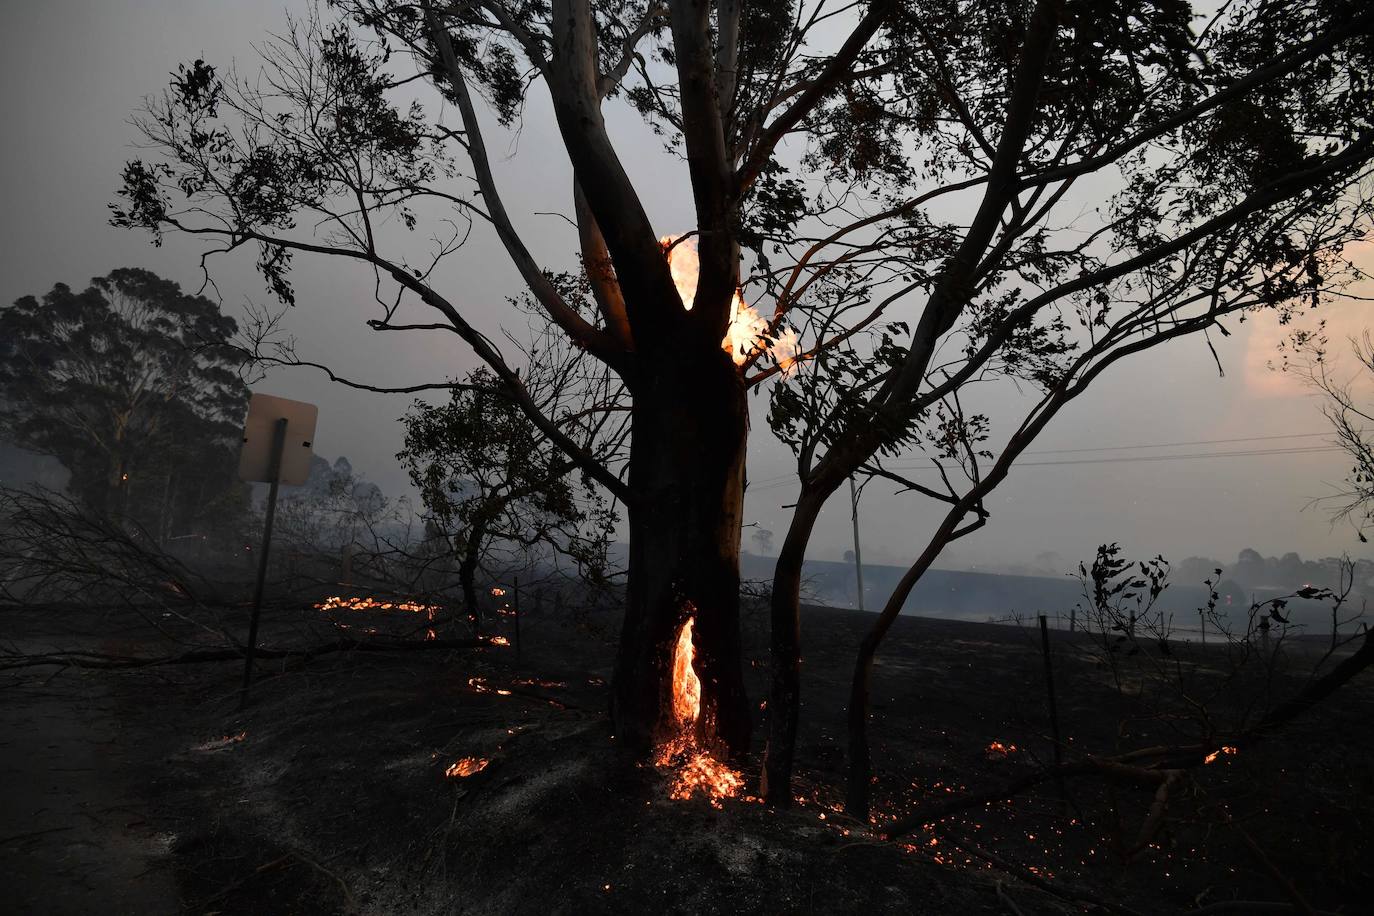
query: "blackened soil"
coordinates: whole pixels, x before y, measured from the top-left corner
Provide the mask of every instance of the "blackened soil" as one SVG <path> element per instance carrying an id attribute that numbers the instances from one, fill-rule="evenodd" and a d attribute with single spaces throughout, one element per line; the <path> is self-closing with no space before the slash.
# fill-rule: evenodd
<path id="1" fill-rule="evenodd" d="M 1231 901 L 1290 902 L 1284 879 L 1318 911 L 1367 912 L 1367 888 L 1374 886 L 1373 679 L 1368 673 L 1274 738 L 1199 769 L 1172 791 L 1162 827 L 1130 857 L 1155 787 L 1075 780 L 1061 803 L 1051 783 L 1008 801 L 961 813 L 895 844 L 839 812 L 846 689 L 866 614 L 808 608 L 798 805 L 777 813 L 747 798 L 671 800 L 666 774 L 622 757 L 604 717 L 614 621 L 596 613 L 574 624 L 534 616 L 524 622 L 522 650 L 334 654 L 302 666 L 264 665 L 247 710 L 238 711 L 238 665 L 202 664 L 113 672 L 31 669 L 5 674 L 0 699 L 0 865 L 16 911 L 40 913 L 441 913 L 750 912 L 1035 913 L 1104 911 L 1102 903 L 1143 913 L 1182 913 Z M 875 821 L 1010 780 L 1052 758 L 1043 662 L 1035 629 L 904 618 L 886 640 L 874 678 Z M 1070 757 L 1195 739 L 1199 704 L 1219 732 L 1252 719 L 1302 682 L 1314 650 L 1294 646 L 1272 673 L 1233 677 L 1220 651 L 1186 653 L 1162 673 L 1125 659 L 1115 670 L 1084 636 L 1055 632 L 1052 658 L 1062 732 Z M 9 637 L 26 652 L 59 645 L 156 655 L 178 650 L 138 621 L 66 611 L 60 618 L 35 609 L 9 613 Z M 268 644 L 325 639 L 317 611 L 280 609 L 266 627 Z M 766 688 L 766 638 L 757 608 L 746 629 L 752 694 L 761 702 Z M 341 617 L 352 628 L 415 631 L 411 619 L 355 613 Z M 447 768 L 465 757 L 488 761 L 471 777 L 449 778 Z M 757 755 L 744 768 L 747 795 L 757 794 Z"/>

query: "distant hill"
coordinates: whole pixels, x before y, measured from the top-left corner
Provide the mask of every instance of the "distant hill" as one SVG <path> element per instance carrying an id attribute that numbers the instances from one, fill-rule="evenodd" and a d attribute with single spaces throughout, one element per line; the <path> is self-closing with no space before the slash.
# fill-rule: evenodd
<path id="1" fill-rule="evenodd" d="M 902 613 L 940 618 L 983 621 L 1006 618 L 1014 613 L 1029 618 L 1041 613 L 1068 619 L 1071 608 L 1084 602 L 1080 586 L 1075 578 L 1012 575 L 933 569 L 925 575 L 905 601 Z M 855 573 L 852 563 L 814 560 L 804 564 L 804 600 L 835 607 L 857 607 Z M 1177 629 L 1196 628 L 1198 608 L 1205 606 L 1209 593 L 1201 585 L 1174 583 L 1165 590 L 1156 606 L 1175 615 Z M 864 564 L 865 610 L 880 611 L 905 571 L 903 567 Z M 1315 602 L 1294 601 L 1290 606 L 1296 620 L 1319 630 L 1327 625 L 1327 605 Z M 771 580 L 776 558 L 746 554 L 741 557 L 741 572 L 744 579 Z M 1243 616 L 1252 598 L 1251 593 L 1220 594 L 1221 609 Z M 1276 589 L 1256 590 L 1254 600 L 1263 600 L 1278 594 Z"/>

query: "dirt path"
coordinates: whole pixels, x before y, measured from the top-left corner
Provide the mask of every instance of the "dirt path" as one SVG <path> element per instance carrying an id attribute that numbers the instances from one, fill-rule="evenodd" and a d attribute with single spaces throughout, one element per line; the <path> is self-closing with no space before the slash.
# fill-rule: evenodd
<path id="1" fill-rule="evenodd" d="M 16 678 L 0 690 L 0 824 L 7 825 L 0 843 L 0 883 L 7 897 L 0 909 L 14 913 L 73 914 L 172 914 L 181 910 L 165 839 L 151 827 L 150 802 L 133 788 L 140 783 L 135 766 L 151 757 L 146 735 L 136 741 L 121 723 L 114 683 L 108 678 L 70 673 L 48 679 Z"/>

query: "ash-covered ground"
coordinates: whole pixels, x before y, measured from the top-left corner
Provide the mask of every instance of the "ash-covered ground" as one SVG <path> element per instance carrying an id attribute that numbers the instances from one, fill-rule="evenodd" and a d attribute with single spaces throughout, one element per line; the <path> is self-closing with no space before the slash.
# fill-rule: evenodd
<path id="1" fill-rule="evenodd" d="M 289 913 L 890 912 L 894 913 L 1255 912 L 1248 900 L 1288 907 L 1284 881 L 1318 912 L 1366 912 L 1372 878 L 1374 678 L 1368 672 L 1280 733 L 1196 771 L 1171 795 L 1163 825 L 1143 851 L 1124 861 L 1112 837 L 1132 839 L 1148 814 L 1154 790 L 1091 779 L 1072 781 L 1063 802 L 1049 783 L 1009 800 L 962 813 L 895 843 L 840 812 L 845 702 L 854 654 L 867 614 L 812 608 L 805 613 L 804 707 L 796 806 L 776 813 L 755 801 L 765 710 L 760 709 L 754 756 L 740 766 L 745 786 L 736 799 L 670 798 L 673 773 L 625 758 L 604 717 L 615 621 L 608 611 L 573 622 L 533 616 L 524 622 L 521 648 L 328 654 L 304 664 L 264 661 L 248 708 L 237 710 L 240 665 L 230 661 L 117 670 L 40 667 L 5 672 L 0 701 L 0 863 L 12 913 Z M 1043 661 L 1033 628 L 902 618 L 884 645 L 875 674 L 876 825 L 922 805 L 1008 782 L 1051 759 Z M 1167 744 L 1181 727 L 1141 684 L 1117 685 L 1084 636 L 1052 633 L 1061 728 L 1071 752 L 1114 753 L 1152 739 Z M 33 609 L 6 611 L 10 647 L 28 652 L 77 647 L 106 654 L 169 655 L 168 635 L 193 645 L 201 636 L 185 621 L 141 620 L 129 613 Z M 274 609 L 263 634 L 268 646 L 327 638 L 333 622 L 423 637 L 429 623 L 406 613 L 339 611 L 329 615 L 303 607 Z M 758 706 L 767 691 L 766 631 L 757 608 L 746 621 L 750 686 Z M 1299 689 L 1313 648 L 1297 648 L 1266 690 Z M 1259 686 L 1247 682 L 1215 706 L 1219 716 L 1259 701 Z"/>

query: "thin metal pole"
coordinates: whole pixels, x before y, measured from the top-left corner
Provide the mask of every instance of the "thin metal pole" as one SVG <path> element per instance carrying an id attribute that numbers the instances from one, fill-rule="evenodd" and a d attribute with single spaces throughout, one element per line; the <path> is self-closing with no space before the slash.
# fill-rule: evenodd
<path id="1" fill-rule="evenodd" d="M 851 496 L 853 535 L 854 550 L 858 596 L 858 610 L 864 610 L 864 591 L 859 530 L 857 490 L 852 474 L 849 478 L 849 485 Z"/>
<path id="2" fill-rule="evenodd" d="M 513 593 L 514 597 L 512 606 L 514 615 L 515 645 L 517 657 L 519 656 L 521 649 L 520 610 L 520 590 L 518 576 L 513 578 Z"/>
<path id="3" fill-rule="evenodd" d="M 279 485 L 280 472 L 288 422 L 287 418 L 279 418 L 274 424 L 273 441 L 268 474 L 270 485 L 266 511 L 266 517 L 248 639 L 246 648 L 244 673 L 240 704 L 240 710 L 247 704 L 252 677 L 253 663 L 268 565 L 269 552 Z"/>

